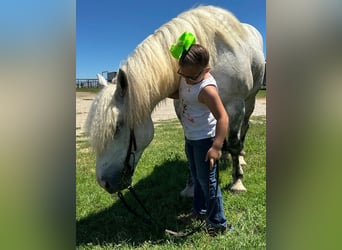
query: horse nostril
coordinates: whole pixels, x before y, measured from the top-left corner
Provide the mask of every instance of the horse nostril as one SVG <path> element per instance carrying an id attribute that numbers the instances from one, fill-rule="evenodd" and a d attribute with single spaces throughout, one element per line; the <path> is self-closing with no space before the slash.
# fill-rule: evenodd
<path id="1" fill-rule="evenodd" d="M 111 187 L 110 183 L 107 181 L 99 178 L 97 179 L 100 186 L 106 190 L 110 189 Z"/>
<path id="2" fill-rule="evenodd" d="M 114 192 L 113 189 L 113 188 L 108 181 L 104 181 L 104 188 L 108 193 L 112 194 Z"/>
<path id="3" fill-rule="evenodd" d="M 114 188 L 110 181 L 108 180 L 106 180 L 102 178 L 97 178 L 98 184 L 109 193 L 113 193 L 114 192 Z"/>
<path id="4" fill-rule="evenodd" d="M 106 181 L 105 180 L 105 185 L 104 186 L 107 191 L 110 187 L 110 184 Z"/>

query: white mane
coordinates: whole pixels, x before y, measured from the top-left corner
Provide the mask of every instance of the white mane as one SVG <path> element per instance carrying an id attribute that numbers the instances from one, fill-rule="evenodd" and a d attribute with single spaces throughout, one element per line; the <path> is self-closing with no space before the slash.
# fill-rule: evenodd
<path id="1" fill-rule="evenodd" d="M 114 94 L 116 89 L 116 85 L 112 84 L 107 85 L 109 86 L 104 87 L 93 102 L 88 114 L 84 129 L 85 129 L 85 133 L 89 136 L 89 141 L 91 146 L 96 152 L 100 153 L 105 148 L 107 143 L 114 135 L 115 131 L 117 112 L 112 103 Z"/>

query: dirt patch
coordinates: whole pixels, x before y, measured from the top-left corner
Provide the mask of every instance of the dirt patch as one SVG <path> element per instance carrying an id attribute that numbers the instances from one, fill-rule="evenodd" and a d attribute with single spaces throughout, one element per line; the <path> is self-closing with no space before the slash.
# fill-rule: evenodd
<path id="1" fill-rule="evenodd" d="M 96 96 L 96 94 L 88 92 L 76 92 L 76 135 L 80 135 L 83 130 L 83 126 L 86 120 L 88 112 L 92 103 Z M 168 98 L 167 98 L 158 105 L 155 109 L 152 114 L 152 120 L 155 122 L 165 120 L 173 119 L 177 119 L 177 117 L 173 107 L 173 100 Z M 254 111 L 252 116 L 266 116 L 266 98 L 257 99 Z"/>

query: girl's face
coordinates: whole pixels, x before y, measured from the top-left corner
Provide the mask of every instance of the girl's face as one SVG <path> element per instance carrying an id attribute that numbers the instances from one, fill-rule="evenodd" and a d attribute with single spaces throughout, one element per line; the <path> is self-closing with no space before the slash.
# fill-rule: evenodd
<path id="1" fill-rule="evenodd" d="M 199 82 L 203 80 L 205 73 L 206 73 L 210 70 L 209 69 L 208 67 L 202 68 L 203 67 L 189 66 L 182 66 L 184 67 L 180 67 L 177 72 L 178 74 L 185 78 L 186 82 L 189 84 L 194 84 Z"/>

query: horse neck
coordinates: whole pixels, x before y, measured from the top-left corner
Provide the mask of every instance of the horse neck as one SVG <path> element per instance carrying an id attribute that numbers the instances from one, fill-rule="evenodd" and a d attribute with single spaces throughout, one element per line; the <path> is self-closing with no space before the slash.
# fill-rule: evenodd
<path id="1" fill-rule="evenodd" d="M 176 72 L 176 71 L 172 65 L 168 69 L 168 74 L 161 74 L 157 69 L 154 73 L 152 71 L 153 77 L 142 77 L 139 79 L 131 79 L 134 84 L 131 84 L 130 88 L 131 94 L 131 99 L 129 107 L 129 112 L 128 118 L 131 122 L 131 127 L 142 122 L 150 117 L 154 109 L 159 103 L 172 94 L 178 89 L 179 85 L 179 77 Z M 152 73 L 146 72 L 140 72 L 139 76 L 140 75 L 145 76 Z"/>
<path id="2" fill-rule="evenodd" d="M 146 93 L 144 96 L 146 98 L 143 102 L 149 103 L 150 111 L 152 112 L 155 106 L 161 101 L 169 96 L 176 91 L 179 86 L 179 77 L 177 73 L 178 61 L 169 54 L 169 45 L 165 40 L 164 31 L 161 30 L 148 37 L 140 44 L 136 48 L 132 55 L 128 59 L 126 64 L 128 73 L 132 78 L 132 82 L 137 86 L 135 90 L 131 91 L 138 91 L 142 92 L 136 94 L 140 95 Z"/>
<path id="3" fill-rule="evenodd" d="M 160 102 L 167 98 L 171 95 L 176 91 L 178 90 L 180 82 L 180 79 L 176 72 L 170 77 L 165 79 L 161 78 L 158 82 L 158 85 L 159 93 L 157 93 L 155 97 L 151 99 L 153 103 L 153 108 Z"/>

